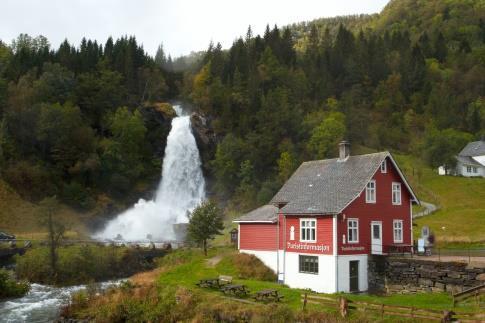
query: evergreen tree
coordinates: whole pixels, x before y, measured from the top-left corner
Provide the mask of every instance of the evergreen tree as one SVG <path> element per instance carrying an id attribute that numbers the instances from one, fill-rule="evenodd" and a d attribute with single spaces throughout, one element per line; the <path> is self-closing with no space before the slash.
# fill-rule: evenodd
<path id="1" fill-rule="evenodd" d="M 447 56 L 447 47 L 445 39 L 442 33 L 440 32 L 439 32 L 435 40 L 434 45 L 434 57 L 440 62 L 444 62 Z"/>

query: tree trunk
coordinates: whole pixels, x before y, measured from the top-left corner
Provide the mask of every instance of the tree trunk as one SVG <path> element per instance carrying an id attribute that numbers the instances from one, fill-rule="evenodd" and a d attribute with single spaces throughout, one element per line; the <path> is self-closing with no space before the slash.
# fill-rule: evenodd
<path id="1" fill-rule="evenodd" d="M 205 238 L 203 241 L 203 245 L 204 255 L 207 256 L 207 242 Z"/>
<path id="2" fill-rule="evenodd" d="M 56 245 L 54 229 L 53 225 L 52 214 L 49 214 L 48 219 L 49 234 L 50 246 L 50 261 L 51 265 L 52 277 L 55 281 L 57 274 L 57 262 Z"/>

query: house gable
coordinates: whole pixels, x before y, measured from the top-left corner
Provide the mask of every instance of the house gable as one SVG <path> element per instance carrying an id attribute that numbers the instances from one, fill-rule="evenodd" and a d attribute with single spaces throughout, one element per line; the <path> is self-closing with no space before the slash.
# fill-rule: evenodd
<path id="1" fill-rule="evenodd" d="M 394 164 L 391 158 L 386 158 L 387 168 L 387 173 L 381 172 L 380 168 L 376 170 L 374 174 L 370 180 L 375 180 L 376 186 L 376 203 L 366 203 L 366 194 L 364 186 L 361 192 L 337 217 L 337 254 L 371 254 L 371 221 L 382 222 L 382 235 L 383 253 L 386 253 L 391 246 L 399 244 L 412 244 L 412 220 L 411 207 L 414 196 L 410 190 L 406 189 L 406 183 L 399 170 Z M 348 219 L 358 219 L 358 243 L 349 243 Z M 402 221 L 402 232 L 403 238 L 401 242 L 394 241 L 393 230 L 393 220 L 398 220 Z M 393 183 L 400 184 L 401 190 L 401 204 L 393 204 L 392 195 L 392 189 Z"/>

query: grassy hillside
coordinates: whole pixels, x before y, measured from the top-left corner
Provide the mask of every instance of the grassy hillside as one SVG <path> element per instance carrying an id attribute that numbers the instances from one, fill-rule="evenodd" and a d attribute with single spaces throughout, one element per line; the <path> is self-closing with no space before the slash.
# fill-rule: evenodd
<path id="1" fill-rule="evenodd" d="M 21 198 L 10 186 L 0 179 L 0 231 L 5 231 L 9 233 L 13 233 L 20 237 L 31 239 L 43 238 L 45 235 L 45 231 L 40 222 L 40 208 L 35 204 L 29 202 Z M 85 216 L 65 206 L 61 205 L 57 215 L 70 229 L 68 233 L 69 236 L 81 236 L 86 234 L 86 228 L 82 221 Z"/>
<path id="2" fill-rule="evenodd" d="M 104 322 L 113 321 L 157 321 L 161 319 L 173 321 L 210 322 L 214 321 L 235 322 L 247 321 L 254 322 L 342 322 L 334 308 L 308 303 L 305 311 L 301 312 L 302 304 L 300 295 L 308 290 L 291 289 L 284 285 L 274 282 L 274 277 L 263 277 L 259 273 L 269 270 L 257 259 L 224 248 L 210 250 L 208 257 L 204 257 L 199 250 L 178 250 L 161 259 L 157 270 L 132 277 L 131 282 L 123 285 L 100 296 L 94 296 L 84 292 L 74 296 L 73 301 L 69 307 L 65 309 L 62 316 L 79 319 L 89 318 Z M 335 298 L 343 296 L 351 300 L 441 310 L 451 309 L 452 299 L 450 295 L 445 293 L 420 293 L 418 294 L 379 296 L 358 294 L 334 294 L 325 296 Z M 276 304 L 253 303 L 251 297 L 241 300 L 226 296 L 216 289 L 201 288 L 195 285 L 201 279 L 218 277 L 218 275 L 231 275 L 237 284 L 244 284 L 253 293 L 265 289 L 276 289 L 284 298 Z M 376 317 L 369 313 L 350 311 L 348 320 L 356 322 L 395 322 L 397 317 Z M 457 306 L 455 312 L 477 312 L 476 305 L 464 303 Z M 412 322 L 422 322 L 418 318 Z"/>
<path id="3" fill-rule="evenodd" d="M 414 222 L 419 226 L 415 228 L 415 237 L 419 236 L 420 228 L 424 225 L 428 225 L 435 234 L 437 239 L 438 243 L 465 242 L 485 242 L 485 179 L 481 178 L 470 178 L 447 176 L 439 176 L 436 171 L 426 166 L 423 162 L 409 156 L 395 155 L 406 176 L 412 184 L 421 200 L 427 201 L 438 205 L 441 209 L 434 214 L 420 218 Z"/>

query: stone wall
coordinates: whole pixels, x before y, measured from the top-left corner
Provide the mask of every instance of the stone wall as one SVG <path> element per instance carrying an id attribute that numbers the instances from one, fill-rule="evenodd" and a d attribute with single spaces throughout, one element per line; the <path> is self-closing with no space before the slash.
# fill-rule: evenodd
<path id="1" fill-rule="evenodd" d="M 467 263 L 449 262 L 440 262 L 410 258 L 398 258 L 382 256 L 373 256 L 369 258 L 368 268 L 369 278 L 369 289 L 376 291 L 384 291 L 390 293 L 442 292 L 444 291 L 452 293 L 458 292 L 471 287 L 485 283 L 485 268 L 481 267 L 469 267 Z"/>

